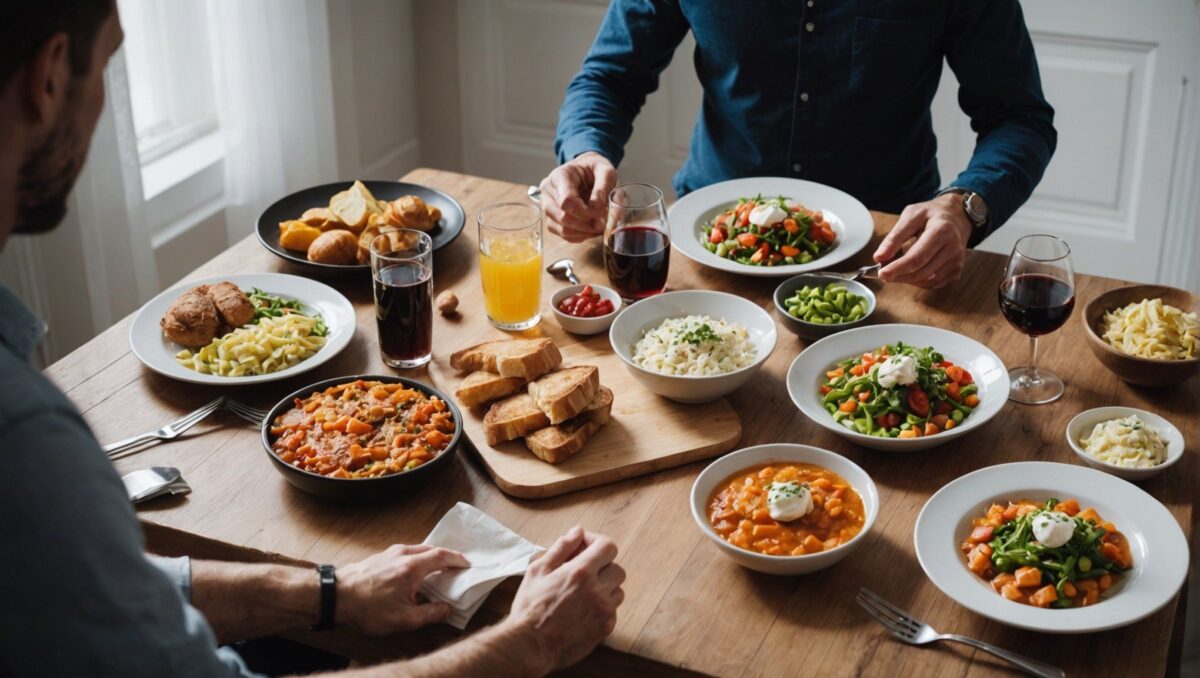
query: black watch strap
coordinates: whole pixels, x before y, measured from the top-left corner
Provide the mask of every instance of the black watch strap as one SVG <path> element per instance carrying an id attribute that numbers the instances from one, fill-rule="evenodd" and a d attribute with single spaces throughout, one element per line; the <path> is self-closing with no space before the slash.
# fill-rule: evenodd
<path id="1" fill-rule="evenodd" d="M 316 567 L 319 576 L 320 588 L 320 608 L 318 622 L 312 626 L 312 630 L 320 631 L 333 629 L 336 610 L 336 580 L 335 567 L 330 564 L 323 564 Z"/>

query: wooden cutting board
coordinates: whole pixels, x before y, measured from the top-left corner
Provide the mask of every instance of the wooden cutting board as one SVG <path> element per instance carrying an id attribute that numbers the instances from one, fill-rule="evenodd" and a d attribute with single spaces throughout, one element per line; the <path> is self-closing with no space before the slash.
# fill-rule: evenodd
<path id="1" fill-rule="evenodd" d="M 511 336 L 531 337 L 548 336 L 554 339 L 564 357 L 564 365 L 585 364 L 598 366 L 601 384 L 613 390 L 614 402 L 610 421 L 573 457 L 555 466 L 536 458 L 521 439 L 489 447 L 483 434 L 482 421 L 485 409 L 463 410 L 464 431 L 498 486 L 506 493 L 521 498 L 546 498 L 712 457 L 733 449 L 743 433 L 738 416 L 723 398 L 709 403 L 684 405 L 661 397 L 640 386 L 612 350 L 606 333 L 589 337 L 578 337 L 563 332 L 551 317 L 545 316 L 539 328 L 510 336 L 493 328 L 480 312 L 470 319 L 463 313 L 457 323 L 440 319 L 434 333 L 438 338 L 429 372 L 438 387 L 452 396 L 463 376 L 448 365 L 453 351 L 482 342 Z"/>

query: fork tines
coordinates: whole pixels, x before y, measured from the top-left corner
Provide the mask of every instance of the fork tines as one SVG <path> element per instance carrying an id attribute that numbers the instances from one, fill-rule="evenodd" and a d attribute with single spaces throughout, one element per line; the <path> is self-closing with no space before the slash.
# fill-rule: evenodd
<path id="1" fill-rule="evenodd" d="M 225 407 L 236 415 L 252 424 L 261 426 L 266 418 L 268 413 L 267 411 L 252 407 L 238 401 L 230 399 L 225 402 Z"/>
<path id="2" fill-rule="evenodd" d="M 861 588 L 856 597 L 856 602 L 866 610 L 875 620 L 901 639 L 909 640 L 915 637 L 923 623 L 916 619 L 906 612 L 888 602 L 876 594 L 865 588 Z"/>

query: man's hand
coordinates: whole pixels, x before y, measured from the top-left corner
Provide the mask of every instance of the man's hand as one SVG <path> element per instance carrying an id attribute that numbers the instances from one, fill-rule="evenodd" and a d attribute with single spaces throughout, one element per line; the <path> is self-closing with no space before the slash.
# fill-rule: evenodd
<path id="1" fill-rule="evenodd" d="M 907 206 L 893 228 L 884 239 L 873 256 L 876 262 L 889 262 L 911 238 L 917 237 L 915 244 L 902 256 L 884 266 L 878 274 L 884 282 L 900 282 L 928 288 L 942 287 L 958 280 L 965 264 L 967 245 L 973 228 L 964 210 L 962 195 L 955 193 L 947 193 L 932 200 Z"/>
<path id="2" fill-rule="evenodd" d="M 529 569 L 514 599 L 510 616 L 505 623 L 513 625 L 533 640 L 533 646 L 543 659 L 547 671 L 563 668 L 584 659 L 615 627 L 617 609 L 625 598 L 621 585 L 625 579 L 625 571 L 614 562 L 618 548 L 610 538 L 575 527 L 553 544 Z"/>
<path id="3" fill-rule="evenodd" d="M 347 623 L 368 634 L 381 635 L 410 630 L 448 619 L 452 609 L 443 602 L 418 604 L 416 596 L 420 584 L 429 574 L 450 568 L 468 567 L 469 563 L 461 553 L 443 548 L 421 545 L 394 545 L 361 561 L 338 568 L 338 602 L 336 610 L 337 621 Z"/>
<path id="4" fill-rule="evenodd" d="M 618 173 L 609 160 L 597 152 L 586 152 L 553 170 L 540 184 L 542 207 L 550 221 L 549 227 L 552 232 L 571 242 L 582 242 L 590 238 L 603 234 L 608 206 L 608 194 L 617 185 Z"/>

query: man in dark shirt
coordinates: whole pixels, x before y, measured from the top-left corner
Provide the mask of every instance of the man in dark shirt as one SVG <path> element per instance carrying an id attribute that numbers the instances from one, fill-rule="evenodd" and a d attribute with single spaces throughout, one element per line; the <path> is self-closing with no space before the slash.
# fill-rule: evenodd
<path id="1" fill-rule="evenodd" d="M 1043 97 L 1035 55 L 1017 0 L 761 0 L 733 2 L 694 0 L 614 0 L 580 71 L 569 84 L 560 114 L 555 149 L 561 165 L 541 183 L 542 201 L 554 231 L 574 242 L 602 233 L 607 193 L 618 182 L 616 169 L 638 112 L 688 30 L 695 36 L 694 65 L 705 92 L 688 159 L 673 180 L 679 196 L 714 182 L 749 176 L 789 176 L 828 184 L 856 196 L 871 209 L 901 213 L 900 221 L 874 254 L 877 261 L 891 261 L 905 241 L 917 236 L 915 245 L 881 271 L 882 279 L 935 287 L 958 280 L 967 250 L 1004 223 L 1034 191 L 1056 146 L 1052 109 Z M 941 191 L 930 109 L 945 58 L 961 83 L 957 98 L 978 136 L 969 166 Z"/>
<path id="2" fill-rule="evenodd" d="M 421 603 L 415 592 L 429 572 L 470 565 L 460 553 L 422 545 L 398 545 L 337 570 L 336 603 L 322 610 L 319 575 L 313 569 L 288 566 L 146 558 L 141 532 L 119 477 L 72 403 L 29 363 L 43 326 L 13 294 L 0 285 L 0 518 L 0 676 L 245 676 L 248 670 L 234 652 L 216 643 L 257 637 L 328 620 L 372 634 L 391 634 L 447 619 L 451 609 L 443 603 Z M 113 0 L 26 0 L 0 3 L 0 249 L 14 233 L 38 233 L 54 228 L 66 213 L 66 199 L 84 161 L 104 97 L 103 68 L 123 38 Z M 354 672 L 362 676 L 429 676 L 540 675 L 580 660 L 613 630 L 625 572 L 613 561 L 618 548 L 608 538 L 573 528 L 531 565 L 506 620 L 429 655 Z"/>

